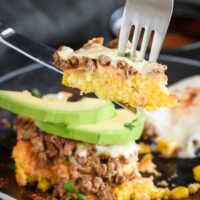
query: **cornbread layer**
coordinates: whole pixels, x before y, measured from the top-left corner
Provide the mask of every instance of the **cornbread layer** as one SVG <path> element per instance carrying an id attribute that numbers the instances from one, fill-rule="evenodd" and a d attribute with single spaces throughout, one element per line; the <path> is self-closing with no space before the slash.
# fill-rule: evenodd
<path id="1" fill-rule="evenodd" d="M 167 106 L 173 106 L 177 104 L 175 96 L 169 93 L 166 87 L 167 81 L 167 77 L 165 74 L 166 67 L 157 63 L 149 63 L 145 61 L 139 61 L 138 59 L 137 52 L 133 60 L 128 57 L 119 56 L 116 49 L 109 48 L 102 45 L 104 39 L 98 38 L 90 41 L 79 50 L 75 51 L 67 47 L 61 47 L 54 53 L 54 64 L 64 70 L 63 84 L 72 87 L 79 88 L 84 93 L 94 92 L 99 97 L 105 99 L 116 101 L 132 107 L 136 107 L 138 106 L 149 110 L 153 110 L 159 107 Z M 126 50 L 130 52 L 130 49 Z"/>

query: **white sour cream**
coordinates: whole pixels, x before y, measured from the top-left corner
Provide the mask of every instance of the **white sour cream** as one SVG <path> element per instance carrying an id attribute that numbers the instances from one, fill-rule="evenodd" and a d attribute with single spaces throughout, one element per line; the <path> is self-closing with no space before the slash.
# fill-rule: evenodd
<path id="1" fill-rule="evenodd" d="M 187 101 L 188 96 L 189 94 L 186 88 L 195 89 L 200 90 L 200 76 L 194 76 L 183 80 L 176 83 L 169 88 L 170 90 L 175 92 L 179 96 L 181 96 L 180 100 L 186 98 L 186 101 L 181 101 L 180 105 L 174 108 L 162 108 L 155 112 L 146 113 L 146 120 L 150 123 L 154 125 L 156 129 L 156 131 L 159 135 L 157 140 L 162 139 L 172 140 L 177 143 L 180 149 L 178 156 L 184 158 L 192 158 L 198 156 L 194 153 L 200 148 L 200 92 L 194 93 L 196 94 L 195 98 L 192 98 L 192 101 Z"/>
<path id="2" fill-rule="evenodd" d="M 87 157 L 88 153 L 88 148 L 89 148 L 92 146 L 86 143 L 78 143 L 76 147 L 76 154 L 80 157 Z"/>
<path id="3" fill-rule="evenodd" d="M 95 145 L 96 152 L 95 152 L 97 155 L 106 154 L 114 158 L 121 157 L 119 156 L 123 156 L 127 159 L 135 155 L 138 155 L 139 148 L 137 144 L 135 142 L 131 142 L 127 144 L 113 145 Z M 87 157 L 88 154 L 88 150 L 91 148 L 91 144 L 83 143 L 78 143 L 77 145 L 76 154 L 80 157 Z"/>
<path id="4" fill-rule="evenodd" d="M 121 156 L 123 156 L 127 159 L 133 156 L 133 155 L 137 155 L 138 151 L 139 151 L 139 147 L 138 146 L 135 142 L 132 142 L 127 144 L 113 145 L 96 145 L 96 150 L 98 155 L 103 154 L 107 154 L 114 158 Z"/>

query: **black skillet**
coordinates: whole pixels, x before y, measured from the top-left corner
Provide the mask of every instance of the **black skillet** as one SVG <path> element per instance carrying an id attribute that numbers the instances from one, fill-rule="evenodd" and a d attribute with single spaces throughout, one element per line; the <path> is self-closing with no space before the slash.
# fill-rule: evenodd
<path id="1" fill-rule="evenodd" d="M 34 88 L 39 89 L 42 94 L 49 93 L 57 92 L 60 90 L 65 89 L 61 84 L 61 75 L 37 64 L 33 64 L 24 68 L 6 75 L 4 77 L 0 77 L 0 89 L 15 90 L 30 90 Z M 15 135 L 11 129 L 4 129 L 0 126 L 0 190 L 20 200 L 26 200 L 33 199 L 31 195 L 36 194 L 41 196 L 45 195 L 35 189 L 36 188 L 30 186 L 25 188 L 17 186 L 16 181 L 15 183 L 14 173 L 11 156 L 11 152 L 12 148 L 15 143 Z M 198 164 L 200 164 L 200 158 L 194 159 L 166 159 L 155 155 L 154 162 L 158 165 L 158 170 L 162 173 L 161 177 L 156 178 L 156 181 L 163 180 L 169 180 L 169 186 L 187 185 L 194 182 L 192 172 L 192 168 Z M 177 57 L 162 55 L 160 58 L 160 63 L 168 65 L 167 73 L 169 77 L 169 82 L 170 84 L 189 76 L 200 74 L 200 62 L 198 61 Z M 5 117 L 11 122 L 14 120 L 15 116 L 7 111 L 0 110 L 0 117 Z M 200 194 L 196 194 L 196 197 L 191 197 L 190 200 L 200 200 Z M 169 178 L 175 173 L 177 173 L 177 177 Z"/>

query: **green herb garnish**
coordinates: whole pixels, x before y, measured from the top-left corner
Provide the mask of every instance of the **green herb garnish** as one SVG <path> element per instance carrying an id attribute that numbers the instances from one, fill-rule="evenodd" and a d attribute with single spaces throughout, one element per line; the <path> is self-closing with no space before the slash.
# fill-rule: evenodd
<path id="1" fill-rule="evenodd" d="M 124 126 L 125 127 L 132 131 L 136 126 L 135 123 L 137 120 L 137 118 L 135 119 L 131 122 L 129 123 L 125 123 Z"/>
<path id="2" fill-rule="evenodd" d="M 70 197 L 66 197 L 65 200 L 70 200 Z"/>
<path id="3" fill-rule="evenodd" d="M 86 198 L 83 194 L 79 194 L 77 198 L 77 200 L 86 200 Z"/>
<path id="4" fill-rule="evenodd" d="M 41 93 L 40 92 L 37 88 L 33 88 L 31 91 L 32 95 L 36 97 L 41 97 Z"/>
<path id="5" fill-rule="evenodd" d="M 131 57 L 130 52 L 127 52 L 123 55 L 126 57 L 130 59 Z"/>
<path id="6" fill-rule="evenodd" d="M 72 156 L 68 156 L 67 159 L 69 162 L 73 162 L 74 161 L 74 157 Z"/>
<path id="7" fill-rule="evenodd" d="M 79 192 L 76 188 L 73 187 L 74 182 L 71 180 L 69 180 L 64 186 L 64 190 L 66 190 L 68 192 L 76 194 Z"/>

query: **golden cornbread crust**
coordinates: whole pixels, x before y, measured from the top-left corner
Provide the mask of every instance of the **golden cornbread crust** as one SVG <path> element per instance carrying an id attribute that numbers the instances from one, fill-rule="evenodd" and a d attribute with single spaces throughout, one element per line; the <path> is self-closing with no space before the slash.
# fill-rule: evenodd
<path id="1" fill-rule="evenodd" d="M 60 68 L 64 71 L 63 84 L 72 87 L 79 88 L 84 93 L 94 92 L 99 98 L 111 100 L 133 107 L 139 106 L 148 110 L 154 110 L 159 107 L 165 107 L 177 105 L 176 97 L 172 94 L 169 93 L 166 87 L 167 81 L 167 77 L 165 74 L 166 66 L 156 63 L 149 63 L 145 62 L 142 64 L 149 65 L 142 70 L 139 65 L 142 63 L 136 62 L 132 62 L 131 60 L 124 57 L 118 57 L 113 60 L 109 55 L 109 51 L 113 51 L 107 47 L 105 54 L 103 53 L 94 58 L 94 55 L 83 56 L 82 52 L 91 48 L 94 48 L 94 45 L 99 44 L 98 48 L 103 48 L 103 38 L 98 38 L 91 40 L 83 46 L 80 50 L 74 51 L 75 52 L 66 56 L 62 53 L 66 51 L 67 47 L 60 47 L 53 56 L 53 64 Z"/>

